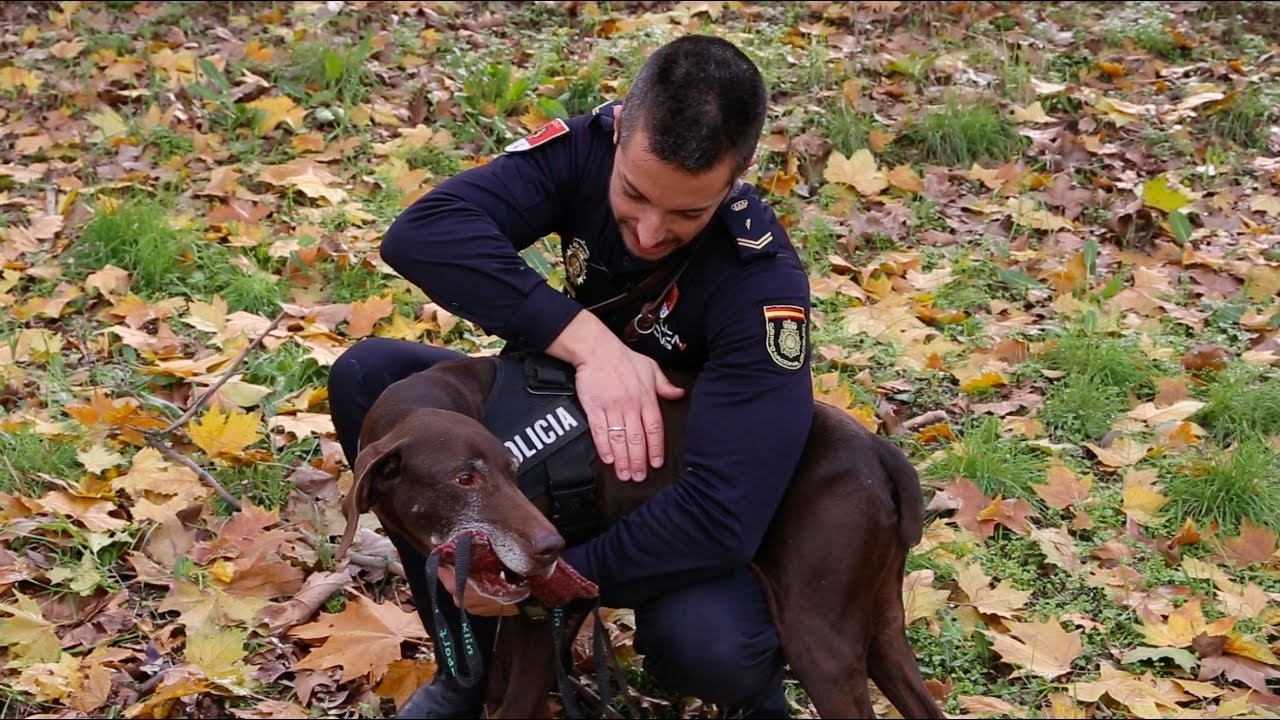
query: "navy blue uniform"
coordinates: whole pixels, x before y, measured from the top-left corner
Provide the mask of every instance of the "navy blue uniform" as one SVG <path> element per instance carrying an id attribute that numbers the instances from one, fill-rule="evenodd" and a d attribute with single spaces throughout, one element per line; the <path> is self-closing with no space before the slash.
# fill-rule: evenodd
<path id="1" fill-rule="evenodd" d="M 757 584 L 747 569 L 798 462 L 810 426 L 813 402 L 808 357 L 809 286 L 806 273 L 781 224 L 749 185 L 738 184 L 702 233 L 671 257 L 689 260 L 673 291 L 664 298 L 657 323 L 630 346 L 665 366 L 697 371 L 681 479 L 596 538 L 566 550 L 563 558 L 600 587 L 604 606 L 636 608 L 639 620 L 665 606 L 683 617 L 653 633 L 666 636 L 640 651 L 659 656 L 664 642 L 692 643 L 691 652 L 714 653 L 716 634 L 746 636 L 738 645 L 722 643 L 725 662 L 753 662 L 733 655 L 768 655 L 768 673 L 720 680 L 745 684 L 736 695 L 762 692 L 780 671 L 776 640 Z M 521 348 L 544 350 L 580 310 L 622 294 L 649 275 L 659 263 L 638 260 L 627 254 L 607 199 L 614 155 L 612 113 L 607 107 L 542 132 L 557 135 L 450 178 L 417 201 L 392 224 L 380 249 L 384 261 L 443 307 Z M 517 252 L 551 233 L 559 236 L 566 269 L 566 292 L 556 291 Z M 600 319 L 621 335 L 647 296 Z M 711 657 L 705 669 L 692 662 L 658 675 L 660 680 L 684 687 L 680 677 L 718 665 Z M 335 412 L 337 429 L 358 428 L 358 417 L 340 423 Z M 745 616 L 728 606 L 748 604 Z M 343 440 L 350 459 L 355 445 Z"/>

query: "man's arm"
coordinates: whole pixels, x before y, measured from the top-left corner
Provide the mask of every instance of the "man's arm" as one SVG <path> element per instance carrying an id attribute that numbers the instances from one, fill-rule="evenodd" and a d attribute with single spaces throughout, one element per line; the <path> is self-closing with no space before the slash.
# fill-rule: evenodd
<path id="1" fill-rule="evenodd" d="M 807 320 L 808 290 L 802 278 L 792 284 L 794 292 L 784 295 L 753 295 L 748 276 L 740 286 L 724 289 L 725 307 L 715 314 L 731 319 L 712 339 L 712 354 L 692 391 L 684 471 L 678 483 L 666 488 L 596 538 L 567 550 L 563 558 L 600 586 L 605 605 L 633 607 L 656 596 L 745 565 L 755 553 L 796 468 L 812 423 L 813 399 L 808 359 L 793 370 L 781 366 L 769 355 L 767 321 L 781 329 L 782 320 L 766 321 L 765 308 L 799 307 Z M 807 323 L 802 321 L 786 330 L 793 341 L 796 331 L 803 333 L 803 357 L 808 358 Z"/>
<path id="2" fill-rule="evenodd" d="M 568 202 L 565 188 L 572 188 L 576 161 L 573 137 L 561 137 L 534 151 L 500 156 L 485 164 L 451 177 L 419 199 L 393 222 L 381 243 L 380 256 L 392 268 L 448 310 L 480 326 L 486 331 L 535 350 L 544 350 L 582 308 L 578 303 L 550 287 L 518 254 L 522 250 L 554 230 Z M 580 121 L 572 123 L 570 132 L 588 132 Z"/>

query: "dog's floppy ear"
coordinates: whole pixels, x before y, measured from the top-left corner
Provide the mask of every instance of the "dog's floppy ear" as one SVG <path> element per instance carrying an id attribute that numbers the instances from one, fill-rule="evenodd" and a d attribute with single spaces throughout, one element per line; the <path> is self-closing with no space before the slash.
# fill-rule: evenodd
<path id="1" fill-rule="evenodd" d="M 401 441 L 392 434 L 359 451 L 353 470 L 354 478 L 352 487 L 344 502 L 344 512 L 346 519 L 346 527 L 335 556 L 335 563 L 344 556 L 354 538 L 359 516 L 370 509 L 370 488 L 375 475 L 391 473 L 398 474 L 399 470 Z"/>

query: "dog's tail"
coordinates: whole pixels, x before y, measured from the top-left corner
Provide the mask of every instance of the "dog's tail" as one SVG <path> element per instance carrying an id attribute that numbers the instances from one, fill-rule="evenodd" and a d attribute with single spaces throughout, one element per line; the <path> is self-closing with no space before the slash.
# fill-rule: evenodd
<path id="1" fill-rule="evenodd" d="M 891 481 L 893 498 L 898 508 L 898 537 L 906 549 L 914 546 L 922 539 L 925 507 L 923 494 L 918 474 L 914 467 L 898 448 L 887 441 L 875 443 L 880 461 Z"/>

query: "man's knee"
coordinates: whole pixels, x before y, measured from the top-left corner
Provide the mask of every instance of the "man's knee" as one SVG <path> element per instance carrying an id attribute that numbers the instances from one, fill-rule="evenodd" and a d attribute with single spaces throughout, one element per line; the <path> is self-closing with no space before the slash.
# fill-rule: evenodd
<path id="1" fill-rule="evenodd" d="M 758 588 L 738 581 L 727 585 L 725 590 L 742 590 L 738 592 L 681 593 L 677 596 L 656 601 L 651 608 L 637 609 L 636 650 L 645 656 L 645 669 L 668 689 L 719 704 L 753 706 L 781 681 L 782 663 L 778 637 Z"/>

